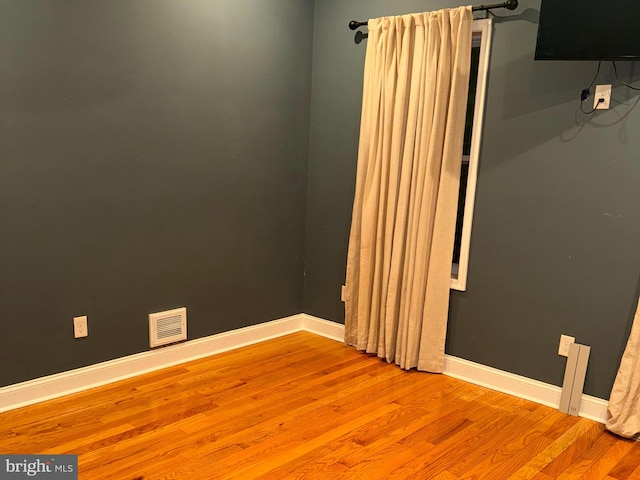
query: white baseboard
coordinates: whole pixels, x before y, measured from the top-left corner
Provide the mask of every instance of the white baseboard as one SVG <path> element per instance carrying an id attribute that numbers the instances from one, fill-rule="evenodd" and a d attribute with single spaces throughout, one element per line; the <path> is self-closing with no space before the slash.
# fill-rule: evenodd
<path id="1" fill-rule="evenodd" d="M 560 387 L 521 376 L 456 357 L 445 355 L 443 374 L 477 385 L 558 409 L 560 401 L 561 391 Z M 607 409 L 608 401 L 584 394 L 582 396 L 579 416 L 602 423 L 606 423 L 608 416 Z M 343 342 L 344 334 L 344 325 L 331 322 L 308 315 L 304 315 L 304 329 L 314 333 L 318 333 L 312 328 L 331 328 L 332 335 L 323 335 Z"/>
<path id="2" fill-rule="evenodd" d="M 289 317 L 231 331 L 117 359 L 5 387 L 0 388 L 0 412 L 6 411 L 103 385 L 182 363 L 253 344 L 299 331 L 306 331 L 338 341 L 344 341 L 344 325 L 304 314 L 297 314 Z M 554 408 L 559 408 L 561 388 L 459 358 L 446 355 L 443 374 Z M 579 415 L 605 424 L 607 418 L 608 401 L 583 394 Z"/>
<path id="3" fill-rule="evenodd" d="M 129 356 L 0 388 L 0 412 L 6 411 L 85 390 L 204 357 L 300 331 L 305 328 L 305 324 L 323 323 L 308 320 L 305 315 L 299 314 L 285 318 L 214 335 Z"/>
<path id="4" fill-rule="evenodd" d="M 561 391 L 560 387 L 535 380 L 522 376 L 514 374 L 456 357 L 445 355 L 444 374 L 465 381 L 494 390 L 558 409 L 560 403 Z M 608 401 L 598 398 L 583 394 L 580 407 L 579 416 L 605 424 L 608 417 L 607 411 Z"/>
<path id="5" fill-rule="evenodd" d="M 341 342 L 344 342 L 344 325 L 305 314 L 301 314 L 303 324 L 302 326 L 302 330 Z"/>

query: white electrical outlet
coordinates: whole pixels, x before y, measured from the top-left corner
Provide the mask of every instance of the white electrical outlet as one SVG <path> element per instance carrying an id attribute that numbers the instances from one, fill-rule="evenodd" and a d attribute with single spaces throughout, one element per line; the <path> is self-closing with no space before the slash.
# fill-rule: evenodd
<path id="1" fill-rule="evenodd" d="M 565 335 L 561 335 L 560 340 L 558 352 L 558 355 L 566 357 L 568 357 L 569 353 L 569 349 L 571 344 L 575 343 L 575 337 L 573 337 Z"/>
<path id="2" fill-rule="evenodd" d="M 88 337 L 88 320 L 87 316 L 80 316 L 78 317 L 74 317 L 73 322 L 74 320 L 74 337 L 77 338 Z"/>
<path id="3" fill-rule="evenodd" d="M 594 97 L 594 109 L 610 109 L 610 101 L 612 86 L 611 84 L 607 85 L 596 85 Z"/>

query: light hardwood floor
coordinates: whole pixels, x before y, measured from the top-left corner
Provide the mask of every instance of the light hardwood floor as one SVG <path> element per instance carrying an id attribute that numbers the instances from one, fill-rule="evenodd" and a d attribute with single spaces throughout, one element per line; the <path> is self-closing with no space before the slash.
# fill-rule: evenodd
<path id="1" fill-rule="evenodd" d="M 205 480 L 217 478 L 244 479 L 464 479 L 602 479 L 611 480 L 640 479 L 640 444 L 610 435 L 598 423 L 561 414 L 556 410 L 439 375 L 405 371 L 340 344 L 308 333 L 298 333 L 48 402 L 0 414 L 0 453 L 78 453 L 81 480 L 116 480 L 182 478 Z"/>

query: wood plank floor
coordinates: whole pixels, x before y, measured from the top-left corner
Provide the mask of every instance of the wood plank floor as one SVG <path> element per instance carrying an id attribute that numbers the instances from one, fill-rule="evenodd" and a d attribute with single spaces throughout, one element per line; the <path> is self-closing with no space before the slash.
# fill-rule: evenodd
<path id="1" fill-rule="evenodd" d="M 627 480 L 640 479 L 640 444 L 610 435 L 599 423 L 562 414 L 556 410 L 443 376 L 416 372 L 405 372 L 374 357 L 359 353 L 339 343 L 306 333 L 298 333 L 55 400 L 0 414 L 0 453 L 78 453 L 80 478 L 93 480 L 170 479 L 429 479 L 444 480 L 467 479 L 586 479 Z"/>

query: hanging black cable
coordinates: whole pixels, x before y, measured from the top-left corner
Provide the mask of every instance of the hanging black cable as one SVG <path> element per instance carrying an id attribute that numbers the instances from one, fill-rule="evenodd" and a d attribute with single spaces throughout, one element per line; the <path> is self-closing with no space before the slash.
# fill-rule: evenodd
<path id="1" fill-rule="evenodd" d="M 589 111 L 584 110 L 583 102 L 592 96 L 590 91 L 596 80 L 599 74 L 601 67 L 601 61 L 599 61 L 596 72 L 593 79 L 591 83 L 587 88 L 583 89 L 581 93 L 580 104 L 580 109 L 584 114 L 589 115 L 593 114 L 597 109 L 597 104 L 593 109 Z M 605 100 L 601 99 L 598 102 L 598 104 Z"/>
<path id="2" fill-rule="evenodd" d="M 633 90 L 637 90 L 636 91 L 640 90 L 640 88 L 635 87 L 626 83 L 619 78 L 615 61 L 612 61 L 613 66 L 615 75 L 617 81 L 623 85 Z"/>
<path id="3" fill-rule="evenodd" d="M 604 100 L 603 98 L 599 98 L 597 104 L 592 110 L 588 111 L 585 111 L 583 106 L 583 102 L 581 100 L 580 107 L 583 114 L 589 115 L 593 114 L 598 108 L 597 107 L 599 104 L 604 102 Z"/>
<path id="4" fill-rule="evenodd" d="M 581 95 L 581 101 L 583 101 L 589 98 L 591 94 L 590 90 L 595 82 L 599 74 L 601 66 L 602 61 L 599 61 L 598 64 L 597 70 L 591 83 L 588 87 L 582 90 Z"/>
<path id="5" fill-rule="evenodd" d="M 505 8 L 509 10 L 515 10 L 518 6 L 518 0 L 507 0 L 506 2 L 498 4 L 484 5 L 476 6 L 472 7 L 472 11 L 485 11 L 487 12 L 491 10 L 501 8 Z M 360 27 L 365 26 L 369 23 L 367 22 L 362 22 L 353 20 L 349 22 L 349 27 L 351 30 L 355 30 Z"/>

